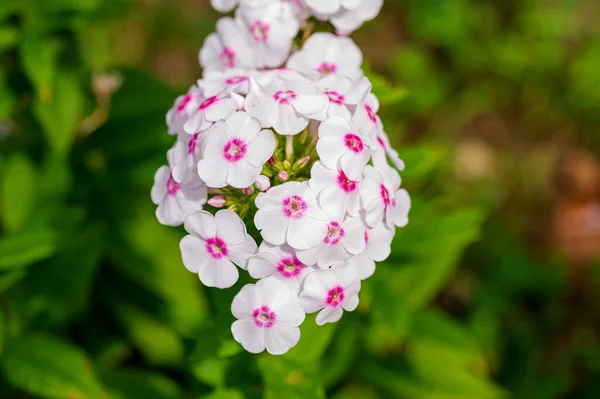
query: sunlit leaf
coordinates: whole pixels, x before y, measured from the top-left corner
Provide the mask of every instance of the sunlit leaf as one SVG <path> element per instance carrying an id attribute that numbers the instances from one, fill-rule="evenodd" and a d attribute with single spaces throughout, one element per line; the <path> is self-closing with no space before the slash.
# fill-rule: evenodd
<path id="1" fill-rule="evenodd" d="M 57 237 L 54 231 L 46 229 L 39 229 L 35 230 L 19 232 L 6 235 L 0 238 L 0 270 L 13 269 L 24 267 L 45 259 L 51 256 L 56 252 L 57 246 Z"/>
<path id="2" fill-rule="evenodd" d="M 2 209 L 2 220 L 4 227 L 7 231 L 15 231 L 21 229 L 30 217 L 35 203 L 37 191 L 36 188 L 36 171 L 34 166 L 30 160 L 25 156 L 21 154 L 16 154 L 6 161 L 6 169 L 2 183 L 0 209 Z"/>
<path id="3" fill-rule="evenodd" d="M 173 381 L 161 374 L 134 370 L 112 370 L 100 372 L 100 379 L 103 383 L 112 399 L 128 399 L 133 398 L 156 399 L 176 399 L 184 397 L 181 388 Z"/>

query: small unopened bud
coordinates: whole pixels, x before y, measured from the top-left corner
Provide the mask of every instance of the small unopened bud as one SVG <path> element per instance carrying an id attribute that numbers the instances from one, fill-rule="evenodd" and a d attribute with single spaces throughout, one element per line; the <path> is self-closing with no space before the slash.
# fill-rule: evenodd
<path id="1" fill-rule="evenodd" d="M 310 156 L 305 156 L 297 161 L 294 166 L 295 169 L 301 169 L 307 166 L 309 163 L 311 159 Z"/>
<path id="2" fill-rule="evenodd" d="M 221 195 L 220 195 L 213 197 L 208 200 L 208 204 L 216 208 L 220 208 L 224 206 L 226 203 L 225 197 Z"/>
<path id="3" fill-rule="evenodd" d="M 286 182 L 289 178 L 289 174 L 285 171 L 282 171 L 278 173 L 278 179 L 282 182 Z"/>
<path id="4" fill-rule="evenodd" d="M 256 188 L 261 191 L 265 192 L 269 190 L 271 186 L 270 180 L 267 176 L 261 175 L 256 179 L 255 184 Z"/>
<path id="5" fill-rule="evenodd" d="M 274 156 L 271 156 L 271 158 L 269 158 L 268 162 L 270 165 L 274 165 L 277 162 Z"/>
<path id="6" fill-rule="evenodd" d="M 242 189 L 242 191 L 244 194 L 244 195 L 248 196 L 254 193 L 254 188 L 255 187 L 252 186 Z"/>

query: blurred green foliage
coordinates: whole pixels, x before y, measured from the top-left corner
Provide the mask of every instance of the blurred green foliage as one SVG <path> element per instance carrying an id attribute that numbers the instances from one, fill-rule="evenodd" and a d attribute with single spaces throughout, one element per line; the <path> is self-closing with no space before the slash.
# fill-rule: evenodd
<path id="1" fill-rule="evenodd" d="M 165 134 L 164 115 L 181 87 L 174 88 L 154 76 L 146 62 L 124 60 L 115 40 L 128 40 L 127 22 L 149 13 L 149 6 L 124 0 L 2 0 L 0 10 L 0 397 L 87 398 L 195 398 L 218 399 L 268 398 L 333 399 L 597 398 L 600 394 L 600 351 L 597 309 L 579 312 L 575 320 L 568 315 L 580 305 L 566 304 L 570 284 L 565 260 L 553 254 L 539 254 L 527 240 L 523 215 L 531 202 L 513 194 L 519 190 L 514 164 L 476 181 L 460 179 L 455 170 L 456 145 L 468 121 L 481 114 L 494 113 L 516 123 L 500 143 L 535 142 L 569 125 L 572 141 L 598 151 L 600 143 L 597 127 L 600 110 L 600 61 L 599 6 L 595 1 L 389 0 L 384 13 L 356 36 L 364 44 L 397 34 L 404 39 L 384 48 L 383 62 L 375 46 L 364 46 L 371 64 L 367 71 L 381 100 L 387 129 L 407 166 L 402 179 L 415 198 L 409 227 L 397 231 L 392 255 L 362 287 L 360 308 L 336 325 L 317 327 L 312 316 L 303 324 L 301 344 L 282 357 L 246 354 L 230 336 L 230 300 L 244 282 L 227 291 L 207 290 L 181 264 L 178 243 L 184 232 L 158 225 L 148 196 L 155 170 L 161 165 L 173 139 Z M 155 30 L 146 34 L 159 47 L 163 26 L 186 36 L 191 46 L 199 47 L 203 36 L 214 29 L 214 12 L 194 14 L 190 29 L 175 19 L 164 25 L 177 11 L 164 4 L 155 9 Z M 526 210 L 506 210 L 514 200 Z M 511 165 L 518 151 L 508 154 Z"/>

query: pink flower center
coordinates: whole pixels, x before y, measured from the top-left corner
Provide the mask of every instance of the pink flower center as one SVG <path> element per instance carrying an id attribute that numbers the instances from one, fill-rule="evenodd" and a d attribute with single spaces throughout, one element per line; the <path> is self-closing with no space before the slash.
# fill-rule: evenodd
<path id="1" fill-rule="evenodd" d="M 336 286 L 328 291 L 326 302 L 328 306 L 335 307 L 333 308 L 340 306 L 343 301 L 344 301 L 345 297 L 344 289 L 340 286 Z"/>
<path id="2" fill-rule="evenodd" d="M 271 328 L 275 324 L 276 320 L 276 314 L 270 310 L 269 306 L 261 306 L 253 311 L 254 322 L 257 327 L 266 328 Z"/>
<path id="3" fill-rule="evenodd" d="M 200 110 L 204 110 L 210 107 L 216 103 L 217 101 L 218 103 L 218 97 L 216 96 L 214 96 L 207 99 L 201 104 L 199 108 Z"/>
<path id="4" fill-rule="evenodd" d="M 257 42 L 266 42 L 269 37 L 270 25 L 262 21 L 258 20 L 250 28 L 252 36 Z"/>
<path id="5" fill-rule="evenodd" d="M 277 265 L 277 269 L 280 274 L 286 278 L 292 278 L 298 276 L 301 272 L 304 265 L 294 256 L 291 256 L 280 259 Z"/>
<path id="6" fill-rule="evenodd" d="M 307 203 L 299 196 L 294 195 L 286 198 L 283 201 L 283 211 L 285 216 L 289 218 L 298 220 L 302 218 L 308 207 Z"/>
<path id="7" fill-rule="evenodd" d="M 191 101 L 192 101 L 193 97 L 191 94 L 188 94 L 184 96 L 178 104 L 177 107 L 177 112 L 179 113 L 183 113 Z"/>
<path id="8" fill-rule="evenodd" d="M 248 81 L 248 77 L 242 76 L 235 76 L 237 77 L 233 77 L 226 79 L 225 83 L 232 86 L 240 84 L 244 82 Z"/>
<path id="9" fill-rule="evenodd" d="M 364 145 L 361 139 L 358 135 L 351 133 L 347 133 L 344 137 L 344 142 L 347 148 L 357 154 L 362 152 L 364 148 Z"/>
<path id="10" fill-rule="evenodd" d="M 224 156 L 226 160 L 233 163 L 237 162 L 242 159 L 243 159 L 247 151 L 247 144 L 242 140 L 238 138 L 234 138 L 227 143 L 224 148 Z"/>
<path id="11" fill-rule="evenodd" d="M 221 62 L 223 67 L 226 68 L 233 68 L 235 65 L 236 57 L 236 53 L 228 47 L 224 47 L 222 51 L 219 56 Z"/>
<path id="12" fill-rule="evenodd" d="M 181 187 L 179 183 L 175 181 L 171 175 L 167 181 L 166 185 L 167 187 L 167 191 L 169 196 L 174 196 L 179 192 Z"/>
<path id="13" fill-rule="evenodd" d="M 290 90 L 286 90 L 288 91 L 277 91 L 273 96 L 274 99 L 280 104 L 288 104 L 292 101 L 297 97 L 297 95 L 294 91 Z"/>
<path id="14" fill-rule="evenodd" d="M 318 72 L 322 75 L 328 75 L 337 71 L 337 67 L 335 64 L 331 63 L 323 62 L 317 69 Z"/>
<path id="15" fill-rule="evenodd" d="M 380 194 L 385 207 L 387 209 L 391 202 L 390 197 L 390 195 L 388 190 L 382 183 L 380 186 Z"/>
<path id="16" fill-rule="evenodd" d="M 337 181 L 338 185 L 343 191 L 347 193 L 351 193 L 355 191 L 357 189 L 358 183 L 349 179 L 341 169 L 338 173 L 338 176 Z"/>
<path id="17" fill-rule="evenodd" d="M 344 101 L 345 101 L 345 97 L 339 93 L 335 91 L 327 91 L 323 92 L 329 97 L 329 102 L 338 105 L 343 105 Z"/>
<path id="18" fill-rule="evenodd" d="M 205 248 L 208 254 L 214 259 L 222 259 L 228 255 L 228 249 L 226 244 L 221 238 L 217 237 L 213 237 L 208 239 L 205 244 Z"/>
<path id="19" fill-rule="evenodd" d="M 372 108 L 372 107 L 366 104 L 364 106 L 368 116 L 370 120 L 373 124 L 377 124 L 377 117 Z"/>
<path id="20" fill-rule="evenodd" d="M 330 245 L 337 245 L 344 236 L 345 236 L 345 232 L 338 222 L 331 222 L 328 227 L 328 232 L 323 242 Z"/>
<path id="21" fill-rule="evenodd" d="M 198 140 L 200 132 L 197 133 L 192 136 L 192 137 L 188 142 L 188 155 L 190 155 L 194 154 L 197 148 L 198 144 Z"/>

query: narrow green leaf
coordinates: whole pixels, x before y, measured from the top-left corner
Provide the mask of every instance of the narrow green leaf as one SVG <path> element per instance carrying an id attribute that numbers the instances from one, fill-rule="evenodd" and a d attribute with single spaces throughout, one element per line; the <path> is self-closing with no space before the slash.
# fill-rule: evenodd
<path id="1" fill-rule="evenodd" d="M 53 96 L 53 92 L 58 54 L 60 47 L 58 40 L 36 35 L 26 35 L 23 38 L 20 48 L 21 59 L 24 70 L 36 89 L 38 97 L 41 101 L 49 101 Z"/>
<path id="2" fill-rule="evenodd" d="M 4 272 L 0 273 L 0 294 L 9 289 L 18 282 L 26 276 L 26 272 L 23 270 L 15 270 L 13 271 Z"/>
<path id="3" fill-rule="evenodd" d="M 82 398 L 90 399 L 106 397 L 85 354 L 75 347 L 55 339 L 39 337 L 19 337 L 8 340 L 3 356 L 0 360 L 3 375 L 10 384 L 28 393 L 46 398 Z"/>
<path id="4" fill-rule="evenodd" d="M 201 399 L 244 399 L 244 396 L 240 391 L 231 389 L 221 389 L 215 391 L 210 394 L 202 396 L 201 395 Z"/>
<path id="5" fill-rule="evenodd" d="M 325 399 L 325 393 L 320 381 L 318 370 L 314 365 L 301 365 L 293 361 L 288 360 L 281 356 L 262 355 L 259 361 L 259 367 L 263 376 L 265 387 L 264 399 L 277 399 L 283 397 L 287 399 Z"/>
<path id="6" fill-rule="evenodd" d="M 316 314 L 306 316 L 305 322 L 300 326 L 302 338 L 298 344 L 282 357 L 284 357 L 300 364 L 309 364 L 318 362 L 322 355 L 328 347 L 335 331 L 337 324 L 329 323 L 319 327 L 316 323 Z"/>
<path id="7" fill-rule="evenodd" d="M 30 160 L 25 156 L 21 154 L 17 154 L 8 159 L 6 166 L 6 170 L 2 184 L 2 196 L 0 206 L 2 210 L 2 221 L 4 228 L 8 231 L 15 231 L 21 229 L 25 224 L 31 215 L 36 197 L 36 171 L 34 166 Z"/>
<path id="8" fill-rule="evenodd" d="M 160 374 L 141 371 L 140 370 L 108 370 L 100 373 L 100 378 L 107 390 L 111 399 L 129 399 L 133 398 L 154 399 L 178 399 L 184 397 L 180 387 L 170 379 Z"/>
<path id="9" fill-rule="evenodd" d="M 0 270 L 15 269 L 30 265 L 37 262 L 48 258 L 55 254 L 57 248 L 56 241 L 57 237 L 54 231 L 45 229 L 36 230 L 9 234 L 0 238 Z"/>
<path id="10" fill-rule="evenodd" d="M 17 29 L 9 27 L 0 27 L 0 53 L 9 49 L 16 47 L 19 42 L 20 38 L 20 31 Z"/>

